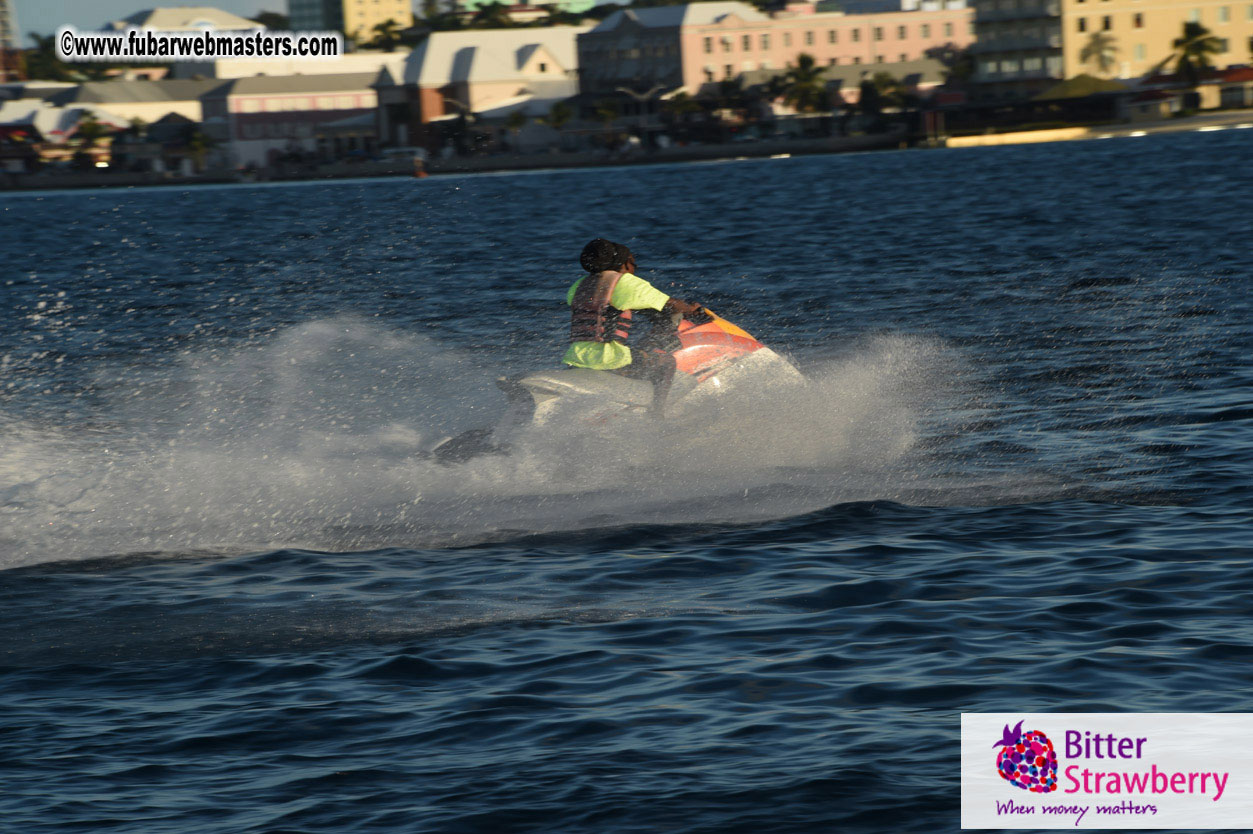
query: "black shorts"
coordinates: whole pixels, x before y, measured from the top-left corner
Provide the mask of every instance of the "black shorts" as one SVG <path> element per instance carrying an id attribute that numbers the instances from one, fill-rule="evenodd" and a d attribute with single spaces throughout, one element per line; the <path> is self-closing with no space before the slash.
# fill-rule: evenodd
<path id="1" fill-rule="evenodd" d="M 640 379 L 656 383 L 672 378 L 676 369 L 676 360 L 673 354 L 632 349 L 632 363 L 613 371 L 629 378 Z"/>

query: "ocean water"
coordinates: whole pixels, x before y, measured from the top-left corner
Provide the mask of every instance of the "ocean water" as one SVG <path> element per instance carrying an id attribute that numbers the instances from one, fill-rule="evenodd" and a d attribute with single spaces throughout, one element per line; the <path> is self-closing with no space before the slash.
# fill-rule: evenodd
<path id="1" fill-rule="evenodd" d="M 1253 213 L 1252 130 L 1067 144 L 383 181 L 0 195 L 0 775 L 0 829 L 17 832 L 933 831 L 958 829 L 958 714 L 963 711 L 1253 711 L 1253 392 L 1249 218 Z M 600 234 L 632 245 L 643 276 L 669 292 L 705 303 L 792 359 L 810 382 L 796 389 L 757 379 L 678 419 L 587 426 L 573 417 L 523 436 L 509 454 L 440 467 L 420 453 L 441 436 L 492 424 L 504 406 L 493 378 L 556 364 L 568 318 L 563 303 L 583 242 Z"/>

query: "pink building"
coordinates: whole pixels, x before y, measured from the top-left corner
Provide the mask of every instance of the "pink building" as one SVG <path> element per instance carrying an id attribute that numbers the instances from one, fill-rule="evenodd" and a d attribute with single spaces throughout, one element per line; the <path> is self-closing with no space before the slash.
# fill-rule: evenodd
<path id="1" fill-rule="evenodd" d="M 377 108 L 377 93 L 373 86 L 379 76 L 378 72 L 362 73 L 246 77 L 225 81 L 201 97 L 206 133 L 223 145 L 235 165 L 269 165 L 281 154 L 293 152 L 338 156 L 351 151 L 370 151 L 377 142 L 374 115 Z"/>
<path id="2" fill-rule="evenodd" d="M 961 48 L 973 42 L 973 11 L 966 7 L 859 14 L 819 13 L 813 3 L 795 3 L 771 17 L 743 2 L 702 2 L 679 6 L 631 8 L 616 12 L 577 40 L 582 91 L 594 93 L 609 92 L 621 86 L 642 91 L 657 86 L 696 93 L 704 84 L 735 78 L 745 72 L 764 70 L 783 71 L 803 53 L 813 56 L 820 66 L 891 64 L 918 60 L 931 48 L 950 44 Z"/>

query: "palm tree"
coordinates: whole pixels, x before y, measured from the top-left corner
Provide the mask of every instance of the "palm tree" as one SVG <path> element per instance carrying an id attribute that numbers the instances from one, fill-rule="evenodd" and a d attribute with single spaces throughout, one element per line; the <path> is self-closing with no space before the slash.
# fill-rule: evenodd
<path id="1" fill-rule="evenodd" d="M 669 98 L 662 101 L 662 111 L 680 121 L 684 121 L 689 114 L 702 111 L 700 105 L 686 92 L 680 92 Z"/>
<path id="2" fill-rule="evenodd" d="M 384 21 L 375 25 L 372 29 L 376 36 L 370 44 L 387 52 L 393 52 L 400 39 L 400 26 L 392 17 Z"/>
<path id="3" fill-rule="evenodd" d="M 565 125 L 570 122 L 574 114 L 570 106 L 559 100 L 552 105 L 547 115 L 541 116 L 536 120 L 540 123 L 556 131 L 560 132 Z"/>
<path id="4" fill-rule="evenodd" d="M 493 29 L 514 27 L 514 22 L 509 15 L 507 6 L 499 2 L 490 2 L 479 6 L 470 23 L 471 28 Z"/>
<path id="5" fill-rule="evenodd" d="M 197 129 L 190 136 L 186 144 L 186 148 L 191 154 L 195 161 L 197 171 L 202 171 L 204 167 L 204 161 L 207 150 L 214 145 L 213 140 Z"/>
<path id="6" fill-rule="evenodd" d="M 1104 32 L 1094 32 L 1088 42 L 1081 51 L 1080 56 L 1081 63 L 1093 65 L 1099 75 L 1110 75 L 1117 63 L 1117 54 L 1119 50 L 1114 37 Z"/>
<path id="7" fill-rule="evenodd" d="M 81 141 L 81 147 L 85 149 L 94 146 L 97 140 L 107 133 L 107 128 L 96 119 L 94 115 L 88 114 L 78 124 L 75 133 Z"/>
<path id="8" fill-rule="evenodd" d="M 549 111 L 546 115 L 540 116 L 535 120 L 539 123 L 546 126 L 558 133 L 558 141 L 564 149 L 566 142 L 566 137 L 561 132 L 563 127 L 573 119 L 575 114 L 572 108 L 563 102 L 557 101 L 551 106 Z"/>
<path id="9" fill-rule="evenodd" d="M 521 130 L 525 127 L 527 119 L 523 108 L 519 107 L 508 114 L 505 123 L 506 128 L 513 139 L 516 148 L 517 138 Z"/>
<path id="10" fill-rule="evenodd" d="M 817 67 L 815 60 L 811 55 L 803 53 L 798 56 L 796 66 L 789 65 L 784 77 L 784 101 L 798 112 L 812 112 L 826 107 L 827 97 L 821 69 Z"/>
<path id="11" fill-rule="evenodd" d="M 616 99 L 603 99 L 595 103 L 595 113 L 597 118 L 602 124 L 605 130 L 607 139 L 612 141 L 615 136 L 614 123 L 621 113 L 621 107 Z"/>
<path id="12" fill-rule="evenodd" d="M 878 94 L 881 106 L 900 108 L 906 106 L 906 100 L 909 91 L 904 84 L 889 73 L 881 71 L 874 73 L 870 80 Z"/>
<path id="13" fill-rule="evenodd" d="M 926 50 L 925 55 L 939 61 L 943 66 L 944 85 L 950 87 L 962 87 L 974 76 L 977 68 L 976 61 L 973 51 L 969 48 L 960 48 L 951 43 Z"/>
<path id="14" fill-rule="evenodd" d="M 56 50 L 55 36 L 51 35 L 44 36 L 30 31 L 29 36 L 35 43 L 35 48 L 27 52 L 27 77 L 32 80 L 68 81 L 72 79 L 72 73 L 68 65 L 63 62 L 57 57 Z"/>
<path id="15" fill-rule="evenodd" d="M 1175 60 L 1175 75 L 1188 81 L 1189 86 L 1195 86 L 1199 83 L 1201 71 L 1214 68 L 1209 56 L 1220 54 L 1225 51 L 1225 43 L 1198 22 L 1184 22 L 1183 36 L 1174 40 L 1172 44 L 1174 51 L 1171 58 Z"/>

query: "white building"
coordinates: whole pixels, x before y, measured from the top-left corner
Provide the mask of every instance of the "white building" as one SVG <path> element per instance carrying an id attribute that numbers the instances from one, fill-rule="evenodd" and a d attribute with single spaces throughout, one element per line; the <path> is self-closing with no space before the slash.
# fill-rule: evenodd
<path id="1" fill-rule="evenodd" d="M 457 117 L 461 113 L 474 114 L 481 120 L 503 119 L 520 110 L 528 119 L 547 113 L 554 103 L 575 96 L 579 90 L 576 38 L 589 27 L 564 27 L 434 32 L 410 54 L 399 76 L 386 73 L 379 81 L 380 124 L 379 135 L 385 145 L 430 144 L 436 135 L 428 126 L 435 122 Z"/>
<path id="2" fill-rule="evenodd" d="M 256 22 L 217 8 L 200 6 L 182 6 L 150 9 L 137 12 L 119 20 L 111 21 L 103 29 L 118 31 L 133 28 L 157 31 L 195 31 L 207 28 L 216 30 L 245 31 L 266 28 Z"/>
<path id="3" fill-rule="evenodd" d="M 268 59 L 228 58 L 199 62 L 184 61 L 175 63 L 171 73 L 173 78 L 191 78 L 198 75 L 205 78 L 226 79 L 260 76 L 284 76 L 378 72 L 386 67 L 396 78 L 402 74 L 404 65 L 410 54 L 408 49 L 400 49 L 394 52 L 362 51 L 348 53 L 333 59 Z"/>

